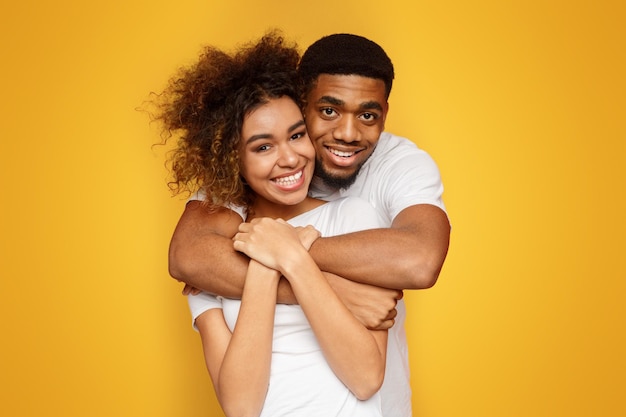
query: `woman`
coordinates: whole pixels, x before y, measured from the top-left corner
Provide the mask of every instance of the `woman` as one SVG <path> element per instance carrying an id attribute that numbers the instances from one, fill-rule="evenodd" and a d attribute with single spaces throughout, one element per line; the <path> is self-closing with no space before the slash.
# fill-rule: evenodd
<path id="1" fill-rule="evenodd" d="M 222 408 L 227 416 L 381 416 L 378 391 L 384 378 L 387 331 L 369 331 L 353 316 L 338 298 L 309 254 L 307 249 L 320 234 L 327 236 L 380 226 L 376 212 L 368 203 L 358 199 L 344 199 L 329 203 L 306 196 L 313 175 L 315 156 L 300 110 L 295 71 L 299 56 L 296 47 L 285 46 L 281 37 L 270 33 L 255 44 L 245 46 L 233 55 L 208 47 L 196 65 L 180 74 L 162 95 L 160 118 L 168 132 L 179 130 L 182 134 L 171 160 L 175 178 L 171 185 L 175 191 L 203 189 L 209 209 L 218 210 L 226 206 L 238 208 L 245 221 L 233 233 L 233 248 L 251 257 L 241 300 L 232 300 L 203 293 L 188 298 L 195 325 L 201 336 L 206 364 Z M 276 305 L 280 276 L 289 281 L 299 305 Z"/>

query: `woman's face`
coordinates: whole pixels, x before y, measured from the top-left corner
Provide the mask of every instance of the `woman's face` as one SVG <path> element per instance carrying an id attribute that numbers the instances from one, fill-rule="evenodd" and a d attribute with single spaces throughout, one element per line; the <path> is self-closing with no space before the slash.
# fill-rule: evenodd
<path id="1" fill-rule="evenodd" d="M 241 172 L 247 183 L 257 195 L 256 203 L 261 199 L 274 204 L 293 205 L 300 203 L 306 198 L 314 170 L 315 151 L 307 133 L 302 113 L 294 101 L 286 96 L 278 99 L 273 99 L 249 113 L 244 119 L 242 130 L 240 149 Z"/>

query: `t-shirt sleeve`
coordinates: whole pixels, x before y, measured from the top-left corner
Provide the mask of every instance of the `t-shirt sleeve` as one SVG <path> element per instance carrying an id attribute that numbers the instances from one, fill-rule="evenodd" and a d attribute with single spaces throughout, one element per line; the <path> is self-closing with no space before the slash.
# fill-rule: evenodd
<path id="1" fill-rule="evenodd" d="M 207 199 L 206 192 L 202 189 L 201 189 L 191 195 L 187 200 L 187 202 L 194 201 L 204 201 Z M 234 204 L 230 204 L 226 207 L 240 215 L 244 221 L 246 218 L 246 210 L 244 207 L 235 205 Z"/>
<path id="2" fill-rule="evenodd" d="M 188 295 L 187 297 L 190 310 L 192 318 L 192 325 L 195 330 L 198 330 L 195 324 L 196 318 L 208 310 L 217 308 L 222 309 L 222 303 L 219 297 L 214 296 L 205 292 L 202 292 L 196 295 Z"/>
<path id="3" fill-rule="evenodd" d="M 404 208 L 420 204 L 429 204 L 437 206 L 446 212 L 442 197 L 443 191 L 443 185 L 438 167 L 432 158 L 425 151 L 417 150 L 416 152 L 405 155 L 389 167 L 389 172 L 385 173 L 386 183 L 384 189 L 386 210 L 393 220 Z"/>

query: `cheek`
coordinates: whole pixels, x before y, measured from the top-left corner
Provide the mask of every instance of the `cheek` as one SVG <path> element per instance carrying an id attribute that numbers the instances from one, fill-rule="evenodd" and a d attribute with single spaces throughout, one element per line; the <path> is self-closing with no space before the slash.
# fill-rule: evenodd
<path id="1" fill-rule="evenodd" d="M 381 123 L 369 127 L 362 132 L 365 133 L 367 142 L 377 142 L 380 136 L 384 130 L 384 125 Z"/>
<path id="2" fill-rule="evenodd" d="M 327 126 L 328 122 L 323 121 L 318 117 L 316 116 L 306 117 L 306 125 L 308 134 L 312 141 L 313 141 L 323 135 L 329 130 Z"/>
<path id="3" fill-rule="evenodd" d="M 311 149 L 309 153 L 311 159 L 315 159 L 316 155 L 322 151 L 323 149 L 323 145 L 321 140 L 312 140 L 311 143 Z"/>
<path id="4" fill-rule="evenodd" d="M 262 171 L 262 164 L 255 158 L 247 155 L 244 157 L 240 157 L 240 175 L 248 184 L 252 181 L 259 175 L 259 171 Z"/>
<path id="5" fill-rule="evenodd" d="M 301 157 L 302 157 L 306 159 L 314 159 L 315 157 L 316 152 L 315 147 L 313 142 L 309 137 L 306 141 L 302 141 L 298 143 L 297 147 L 297 151 Z"/>

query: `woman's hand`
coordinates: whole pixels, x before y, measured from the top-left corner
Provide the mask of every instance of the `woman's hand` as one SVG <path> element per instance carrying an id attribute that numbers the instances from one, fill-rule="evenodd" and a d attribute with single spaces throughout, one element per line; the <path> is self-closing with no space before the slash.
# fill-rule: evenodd
<path id="1" fill-rule="evenodd" d="M 286 263 L 295 261 L 306 253 L 312 244 L 321 234 L 311 226 L 295 228 L 282 219 L 258 218 L 248 223 L 242 223 L 239 227 L 239 231 L 233 238 L 233 245 L 234 249 L 243 253 L 265 266 L 276 270 L 283 271 Z"/>
<path id="2" fill-rule="evenodd" d="M 314 242 L 321 236 L 320 232 L 311 225 L 304 226 L 306 227 L 299 226 L 295 228 L 301 243 L 305 248 L 308 251 Z"/>

